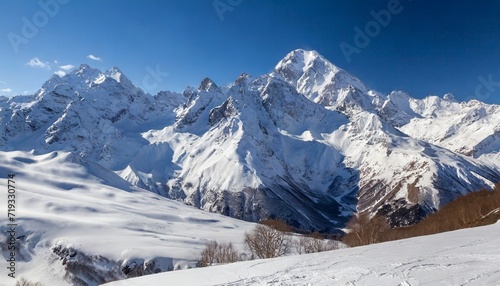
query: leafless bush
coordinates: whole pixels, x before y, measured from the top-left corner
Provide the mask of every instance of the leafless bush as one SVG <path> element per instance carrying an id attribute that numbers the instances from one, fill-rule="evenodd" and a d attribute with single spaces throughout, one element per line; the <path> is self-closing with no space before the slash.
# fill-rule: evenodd
<path id="1" fill-rule="evenodd" d="M 348 225 L 350 232 L 345 235 L 343 239 L 344 243 L 350 246 L 356 246 L 372 244 L 379 242 L 382 235 L 389 227 L 385 218 L 380 216 L 376 216 L 371 219 L 368 213 L 361 213 L 351 219 Z"/>
<path id="2" fill-rule="evenodd" d="M 16 282 L 15 286 L 42 286 L 44 285 L 39 282 L 34 282 L 26 280 L 24 277 L 22 277 Z"/>
<path id="3" fill-rule="evenodd" d="M 334 250 L 339 248 L 337 241 L 331 240 L 325 240 L 320 234 L 315 232 L 308 236 L 305 235 L 300 237 L 298 241 L 295 242 L 295 246 L 298 254 L 304 254 L 320 252 Z"/>
<path id="4" fill-rule="evenodd" d="M 240 256 L 237 250 L 233 247 L 232 243 L 224 243 L 220 244 L 215 241 L 211 241 L 206 245 L 205 249 L 201 252 L 200 259 L 198 263 L 199 267 L 204 267 L 211 266 L 217 264 L 223 264 L 232 263 L 240 260 L 239 258 Z"/>
<path id="5" fill-rule="evenodd" d="M 272 258 L 282 256 L 289 253 L 291 243 L 289 237 L 284 233 L 276 229 L 267 226 L 261 225 L 257 225 L 253 231 L 245 234 L 244 242 L 247 247 L 251 252 L 253 257 L 264 258 Z"/>

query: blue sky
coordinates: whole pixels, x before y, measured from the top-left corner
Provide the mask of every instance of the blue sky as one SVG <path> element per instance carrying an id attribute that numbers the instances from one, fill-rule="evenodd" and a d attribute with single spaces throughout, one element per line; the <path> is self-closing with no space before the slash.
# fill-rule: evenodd
<path id="1" fill-rule="evenodd" d="M 413 97 L 420 98 L 432 94 L 441 96 L 449 91 L 461 100 L 477 98 L 487 102 L 500 104 L 500 0 L 465 1 L 379 0 L 308 0 L 153 0 L 149 1 L 127 0 L 0 0 L 0 95 L 14 95 L 26 92 L 33 93 L 55 72 L 64 72 L 84 62 L 102 70 L 117 66 L 137 85 L 153 95 L 159 90 L 181 91 L 188 85 L 197 86 L 206 75 L 220 85 L 231 83 L 242 72 L 258 75 L 270 72 L 278 61 L 290 51 L 299 48 L 316 50 L 335 64 L 361 79 L 371 88 L 386 93 L 395 89 L 408 91 Z M 358 30 L 365 34 L 365 41 L 361 41 Z M 349 54 L 344 48 L 348 46 L 355 49 Z M 373 12 L 382 16 L 378 23 Z"/>

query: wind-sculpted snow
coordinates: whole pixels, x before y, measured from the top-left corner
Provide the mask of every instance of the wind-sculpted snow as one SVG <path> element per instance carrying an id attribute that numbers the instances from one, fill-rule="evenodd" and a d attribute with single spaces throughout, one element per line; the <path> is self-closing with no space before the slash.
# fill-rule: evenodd
<path id="1" fill-rule="evenodd" d="M 305 255 L 236 263 L 232 264 L 154 275 L 106 284 L 110 286 L 159 285 L 168 280 L 170 285 L 198 285 L 201 280 L 203 285 L 401 285 L 497 285 L 500 280 L 500 270 L 498 266 L 500 262 L 500 223 L 489 226 L 463 230 L 428 236 L 366 246 Z"/>
<path id="2" fill-rule="evenodd" d="M 116 174 L 93 162 L 88 161 L 77 155 L 65 152 L 53 152 L 42 155 L 34 155 L 20 151 L 0 152 L 0 173 L 5 174 L 15 174 L 16 196 L 16 238 L 17 252 L 16 279 L 2 276 L 1 285 L 13 285 L 22 277 L 34 282 L 38 281 L 45 285 L 96 285 L 113 280 L 173 270 L 195 267 L 200 253 L 208 241 L 232 242 L 238 250 L 243 250 L 242 238 L 245 232 L 252 229 L 255 225 L 217 214 L 208 213 L 165 198 L 131 185 Z M 7 259 L 9 255 L 6 245 L 8 233 L 8 219 L 6 214 L 0 220 L 0 248 L 3 257 Z M 1 178 L 0 186 L 3 190 L 7 190 L 7 179 Z M 3 211 L 7 209 L 7 200 L 1 199 L 0 207 Z"/>
<path id="3" fill-rule="evenodd" d="M 296 227 L 334 232 L 343 227 L 353 212 L 383 213 L 394 226 L 411 224 L 460 195 L 492 186 L 500 181 L 499 149 L 500 107 L 475 101 L 457 102 L 451 94 L 415 99 L 400 90 L 387 95 L 371 90 L 356 77 L 336 66 L 314 51 L 294 50 L 278 63 L 270 74 L 254 77 L 244 73 L 229 86 L 221 88 L 209 78 L 203 79 L 198 88 L 188 88 L 181 94 L 165 91 L 152 96 L 135 87 L 117 67 L 105 72 L 83 65 L 62 78 L 56 75 L 49 79 L 35 95 L 0 99 L 0 149 L 32 151 L 37 154 L 64 150 L 105 167 L 133 184 L 169 198 L 179 200 L 202 209 L 216 212 L 251 221 L 272 217 L 282 218 Z"/>

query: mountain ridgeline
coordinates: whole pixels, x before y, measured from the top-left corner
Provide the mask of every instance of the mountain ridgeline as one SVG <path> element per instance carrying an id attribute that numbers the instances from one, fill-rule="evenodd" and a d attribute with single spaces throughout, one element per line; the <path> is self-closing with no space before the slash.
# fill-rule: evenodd
<path id="1" fill-rule="evenodd" d="M 182 94 L 165 91 L 152 96 L 135 87 L 117 67 L 104 72 L 83 64 L 65 77 L 54 75 L 33 95 L 0 98 L 0 151 L 24 150 L 40 154 L 60 150 L 72 152 L 84 161 L 93 162 L 113 171 L 131 183 L 172 199 L 179 200 L 202 209 L 250 221 L 272 218 L 279 218 L 299 229 L 334 232 L 343 227 L 354 213 L 380 214 L 386 217 L 392 226 L 403 226 L 415 223 L 459 196 L 482 189 L 492 189 L 500 180 L 500 106 L 486 104 L 476 100 L 457 102 L 451 94 L 416 99 L 401 91 L 394 91 L 387 95 L 369 89 L 360 80 L 334 65 L 315 51 L 294 50 L 278 63 L 272 73 L 256 77 L 243 73 L 230 86 L 222 88 L 206 77 L 197 88 L 187 88 Z"/>

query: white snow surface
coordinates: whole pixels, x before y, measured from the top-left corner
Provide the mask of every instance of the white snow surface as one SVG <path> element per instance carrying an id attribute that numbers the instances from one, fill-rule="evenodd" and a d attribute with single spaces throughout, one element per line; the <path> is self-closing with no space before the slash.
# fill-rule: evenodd
<path id="1" fill-rule="evenodd" d="M 257 260 L 226 265 L 171 272 L 124 280 L 106 284 L 110 286 L 175 285 L 323 285 L 396 285 L 404 286 L 411 285 L 497 285 L 500 280 L 500 222 L 493 225 L 438 234 L 366 246 L 298 256 L 293 256 L 264 260 Z"/>
<path id="2" fill-rule="evenodd" d="M 68 275 L 76 275 L 88 285 L 96 285 L 112 278 L 121 279 L 126 278 L 121 269 L 127 266 L 138 269 L 153 265 L 156 271 L 168 271 L 194 267 L 205 244 L 209 241 L 232 242 L 238 249 L 243 250 L 242 240 L 244 233 L 253 228 L 254 224 L 203 211 L 169 199 L 131 185 L 114 173 L 94 163 L 85 161 L 78 156 L 65 152 L 54 152 L 37 156 L 24 151 L 0 152 L 0 174 L 15 173 L 16 199 L 16 235 L 20 250 L 15 277 L 23 277 L 31 281 L 38 281 L 46 285 L 75 285 L 75 280 L 68 279 Z M 63 265 L 64 260 L 81 263 L 95 270 L 101 276 L 92 281 L 92 276 L 85 276 L 73 271 L 69 274 L 66 270 L 68 266 Z M 1 241 L 6 241 L 7 219 L 7 214 L 0 217 Z M 74 257 L 53 253 L 57 247 L 77 253 Z M 0 285 L 14 285 L 16 280 L 8 278 L 4 270 Z M 0 181 L 0 189 L 7 190 L 7 180 L 4 176 Z M 1 199 L 0 209 L 7 210 L 6 199 Z M 8 257 L 5 248 L 1 255 Z"/>

